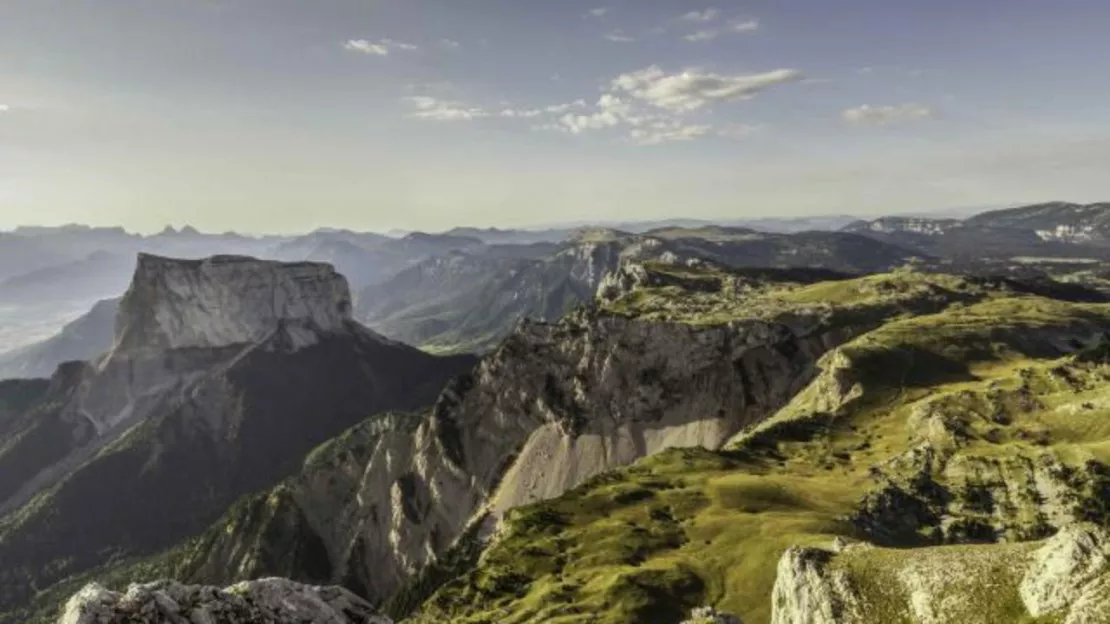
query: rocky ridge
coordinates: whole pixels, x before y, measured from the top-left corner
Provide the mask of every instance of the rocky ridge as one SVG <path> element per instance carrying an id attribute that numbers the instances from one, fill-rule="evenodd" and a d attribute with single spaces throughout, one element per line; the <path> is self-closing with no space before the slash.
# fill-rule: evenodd
<path id="1" fill-rule="evenodd" d="M 879 318 L 878 324 L 826 352 L 815 365 L 821 371 L 779 411 L 739 433 L 719 451 L 670 449 L 593 479 L 559 497 L 514 509 L 474 565 L 441 588 L 416 614 L 414 622 L 504 617 L 522 622 L 571 621 L 663 621 L 705 603 L 751 622 L 1002 622 L 1045 611 L 1018 591 L 1033 552 L 1071 536 L 1088 522 L 1103 527 L 1108 520 L 1102 426 L 1108 375 L 1098 338 L 1110 327 L 1110 313 L 1104 304 L 1076 303 L 1028 293 L 1017 283 L 905 272 L 783 288 L 753 288 L 743 280 L 723 282 L 746 289 L 744 307 L 705 286 L 699 270 L 674 270 L 671 278 L 650 277 L 655 286 L 619 293 L 609 306 L 641 319 L 737 319 L 754 310 L 773 318 L 788 309 L 800 324 L 809 313 L 837 319 Z M 1105 569 L 1098 554 L 1088 564 L 1058 564 L 1057 583 L 1076 580 L 1068 608 L 1095 600 Z M 1102 552 L 1086 537 L 1067 552 Z M 900 299 L 903 313 L 877 314 L 878 309 Z M 839 535 L 835 549 L 815 547 Z M 1056 587 L 1045 595 L 1068 595 Z"/>
<path id="2" fill-rule="evenodd" d="M 847 548 L 836 544 L 830 549 L 813 547 L 788 549 L 779 562 L 773 597 L 773 624 L 865 624 L 901 616 L 916 624 L 999 621 L 1009 613 L 1015 622 L 1023 614 L 1036 618 L 1051 618 L 1064 624 L 1102 624 L 1110 621 L 1110 536 L 1104 527 L 1081 523 L 1068 525 L 1046 541 L 997 547 L 930 549 L 909 554 L 885 551 L 860 543 Z M 876 582 L 867 572 L 881 569 L 890 584 L 880 594 Z"/>
<path id="3" fill-rule="evenodd" d="M 282 579 L 272 578 L 240 583 L 225 589 L 211 587 L 187 586 L 173 582 L 133 585 L 124 593 L 110 591 L 94 583 L 85 587 L 68 602 L 58 624 L 162 624 L 169 623 L 192 624 L 256 624 L 297 622 L 303 624 L 392 624 L 389 619 L 378 615 L 368 603 L 342 588 L 305 586 Z"/>

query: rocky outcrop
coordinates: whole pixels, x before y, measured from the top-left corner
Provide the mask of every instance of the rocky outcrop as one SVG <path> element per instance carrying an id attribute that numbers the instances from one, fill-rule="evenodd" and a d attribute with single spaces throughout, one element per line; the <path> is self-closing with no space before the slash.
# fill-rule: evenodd
<path id="1" fill-rule="evenodd" d="M 191 348 L 219 348 L 231 345 L 258 342 L 283 327 L 303 342 L 319 333 L 343 331 L 351 318 L 351 297 L 346 280 L 329 265 L 313 263 L 282 263 L 235 256 L 218 256 L 203 260 L 187 261 L 140 254 L 134 279 L 120 306 L 115 349 L 120 350 L 161 350 Z"/>
<path id="2" fill-rule="evenodd" d="M 779 561 L 772 599 L 772 624 L 848 624 L 867 621 L 859 618 L 857 611 L 858 596 L 843 571 L 833 570 L 829 565 L 834 555 L 830 551 L 814 548 L 790 547 Z"/>
<path id="3" fill-rule="evenodd" d="M 743 624 L 736 616 L 726 613 L 718 611 L 712 607 L 698 607 L 692 611 L 689 619 L 683 621 L 681 624 Z"/>
<path id="4" fill-rule="evenodd" d="M 271 578 L 242 583 L 223 589 L 201 586 L 189 586 L 174 582 L 162 582 L 132 586 L 124 593 L 110 591 L 96 584 L 90 584 L 70 599 L 58 624 L 256 624 L 288 622 L 307 624 L 391 624 L 390 619 L 378 615 L 368 603 L 343 588 L 306 586 L 281 579 Z"/>
<path id="5" fill-rule="evenodd" d="M 1110 622 L 1110 532 L 1101 527 L 1085 524 L 1066 526 L 1033 554 L 1032 561 L 1020 585 L 1021 598 L 1029 613 L 1035 617 L 1065 613 L 1064 624 L 1092 624 Z"/>
<path id="6" fill-rule="evenodd" d="M 779 562 L 773 594 L 772 624 L 851 624 L 903 620 L 917 624 L 943 624 L 948 622 L 989 623 L 1017 620 L 1023 616 L 1066 624 L 1105 624 L 1110 621 L 1110 532 L 1096 525 L 1083 523 L 1065 526 L 1054 536 L 1040 544 L 1018 543 L 987 546 L 901 549 L 883 551 L 863 542 L 832 550 L 796 547 L 788 549 Z"/>

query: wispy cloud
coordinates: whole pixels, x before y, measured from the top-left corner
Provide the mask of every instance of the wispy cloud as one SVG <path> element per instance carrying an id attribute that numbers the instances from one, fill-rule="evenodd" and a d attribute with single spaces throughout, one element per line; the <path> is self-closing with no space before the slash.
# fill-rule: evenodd
<path id="1" fill-rule="evenodd" d="M 366 39 L 352 39 L 345 42 L 343 47 L 349 51 L 370 55 L 379 56 L 388 56 L 393 50 L 414 51 L 419 50 L 419 46 L 410 43 L 399 41 L 392 39 L 386 38 L 378 41 L 374 41 Z"/>
<path id="2" fill-rule="evenodd" d="M 802 72 L 794 69 L 781 69 L 755 74 L 720 74 L 693 68 L 671 74 L 656 65 L 620 75 L 611 80 L 604 93 L 592 104 L 582 99 L 540 106 L 517 106 L 506 100 L 500 101 L 498 109 L 478 106 L 455 99 L 434 97 L 425 94 L 404 98 L 411 110 L 408 117 L 437 121 L 467 121 L 495 117 L 505 123 L 527 121 L 531 129 L 575 135 L 608 131 L 615 133 L 628 143 L 645 146 L 696 140 L 708 137 L 739 138 L 748 135 L 753 126 L 731 122 L 720 125 L 715 121 L 713 105 L 750 98 L 777 85 L 802 80 Z"/>
<path id="3" fill-rule="evenodd" d="M 588 11 L 586 14 L 587 17 L 596 18 L 601 18 L 606 16 L 611 13 L 611 9 L 608 7 L 598 7 Z"/>
<path id="4" fill-rule="evenodd" d="M 757 20 L 744 20 L 742 21 L 737 21 L 730 24 L 726 30 L 727 32 L 740 33 L 748 33 L 757 31 L 760 27 L 760 22 Z"/>
<path id="5" fill-rule="evenodd" d="M 688 12 L 680 18 L 682 21 L 693 22 L 711 22 L 717 19 L 721 14 L 718 9 L 712 7 L 699 11 L 697 10 Z"/>
<path id="6" fill-rule="evenodd" d="M 760 25 L 757 20 L 746 20 L 734 22 L 723 28 L 714 28 L 704 29 L 685 35 L 683 38 L 688 41 L 695 42 L 711 41 L 723 34 L 739 34 L 755 32 L 759 29 Z"/>
<path id="7" fill-rule="evenodd" d="M 611 42 L 620 43 L 631 43 L 638 40 L 634 37 L 626 34 L 622 31 L 618 30 L 604 35 L 604 39 Z"/>
<path id="8" fill-rule="evenodd" d="M 500 111 L 499 116 L 510 118 L 534 118 L 546 115 L 560 115 L 577 108 L 584 108 L 588 105 L 584 99 L 579 99 L 572 102 L 545 106 L 546 107 L 520 109 L 516 108 L 506 108 Z"/>
<path id="9" fill-rule="evenodd" d="M 443 47 L 456 50 L 461 47 L 461 43 L 457 41 L 452 39 L 445 38 L 440 40 L 440 43 Z"/>
<path id="10" fill-rule="evenodd" d="M 389 49 L 385 46 L 381 44 L 372 42 L 365 39 L 353 39 L 348 41 L 343 45 L 346 50 L 372 55 L 385 56 L 389 54 Z"/>
<path id="11" fill-rule="evenodd" d="M 721 31 L 713 30 L 701 30 L 687 35 L 686 34 L 683 38 L 688 41 L 696 42 L 705 41 L 709 41 L 717 38 Z"/>
<path id="12" fill-rule="evenodd" d="M 453 100 L 445 100 L 427 96 L 411 96 L 403 99 L 414 109 L 408 117 L 436 121 L 469 121 L 491 116 L 489 112 L 482 108 L 467 105 L 461 102 Z"/>
<path id="13" fill-rule="evenodd" d="M 642 126 L 633 128 L 630 132 L 630 139 L 635 143 L 641 145 L 658 145 L 664 143 L 682 141 L 690 141 L 710 135 L 713 127 L 707 124 L 686 124 L 676 120 L 663 120 L 648 123 Z"/>
<path id="14" fill-rule="evenodd" d="M 658 108 L 679 112 L 695 111 L 714 103 L 751 98 L 760 92 L 777 85 L 798 81 L 804 78 L 801 71 L 794 69 L 781 69 L 755 74 L 725 75 L 690 69 L 677 73 L 669 74 L 656 65 L 619 76 L 612 81 L 613 91 L 626 93 L 632 97 Z"/>
<path id="15" fill-rule="evenodd" d="M 863 126 L 881 126 L 930 118 L 935 115 L 935 111 L 930 107 L 915 102 L 897 105 L 874 106 L 865 104 L 860 106 L 848 109 L 842 112 L 842 118 L 851 124 Z"/>

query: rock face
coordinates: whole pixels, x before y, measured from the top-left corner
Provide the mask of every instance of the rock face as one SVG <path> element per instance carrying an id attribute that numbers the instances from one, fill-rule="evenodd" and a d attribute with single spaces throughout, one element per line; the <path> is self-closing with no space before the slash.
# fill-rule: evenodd
<path id="1" fill-rule="evenodd" d="M 1021 598 L 1030 614 L 1037 617 L 1066 612 L 1065 624 L 1093 624 L 1110 621 L 1110 534 L 1103 528 L 1086 524 L 1078 524 L 1065 527 L 1034 553 L 1033 560 L 1020 585 Z"/>
<path id="2" fill-rule="evenodd" d="M 318 333 L 343 331 L 351 318 L 351 297 L 346 280 L 329 265 L 314 263 L 279 263 L 234 256 L 218 256 L 204 260 L 186 261 L 141 254 L 131 287 L 123 299 L 117 322 L 116 349 L 153 349 L 216 348 L 259 341 L 283 327 L 296 330 L 298 338 L 305 340 Z"/>
<path id="3" fill-rule="evenodd" d="M 779 563 L 773 593 L 773 609 L 772 624 L 848 624 L 852 622 L 862 622 L 855 613 L 855 606 L 858 600 L 844 573 L 830 570 L 828 565 L 834 554 L 829 551 L 813 548 L 792 547 L 785 552 Z"/>
<path id="4" fill-rule="evenodd" d="M 90 584 L 69 600 L 57 624 L 254 624 L 294 622 L 306 624 L 392 624 L 388 618 L 379 616 L 369 604 L 346 590 L 336 587 L 311 587 L 276 578 L 244 582 L 225 589 L 201 586 L 187 586 L 173 581 L 131 586 L 126 593 L 111 592 L 96 584 Z"/>
<path id="5" fill-rule="evenodd" d="M 179 261 L 143 255 L 128 293 L 121 304 L 113 349 L 95 361 L 61 368 L 44 399 L 16 418 L 10 444 L 0 447 L 0 513 L 17 512 L 0 520 L 0 558 L 15 580 L 0 584 L 0 614 L 30 597 L 33 585 L 43 586 L 102 563 L 104 551 L 136 556 L 160 550 L 203 530 L 242 495 L 260 490 L 297 471 L 306 452 L 377 412 L 415 410 L 431 405 L 447 380 L 474 365 L 471 357 L 437 358 L 384 338 L 351 321 L 346 282 L 327 265 L 285 264 L 227 257 L 204 261 Z"/>

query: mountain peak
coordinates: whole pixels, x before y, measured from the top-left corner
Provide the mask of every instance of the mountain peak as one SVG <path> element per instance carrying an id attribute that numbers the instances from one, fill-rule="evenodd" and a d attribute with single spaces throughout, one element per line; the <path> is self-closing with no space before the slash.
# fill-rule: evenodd
<path id="1" fill-rule="evenodd" d="M 342 331 L 351 317 L 351 297 L 346 279 L 329 264 L 304 262 L 288 263 L 261 260 L 243 256 L 216 256 L 202 260 L 187 260 L 140 254 L 131 286 L 121 302 L 116 329 L 116 350 L 206 348 L 258 342 L 282 328 L 301 330 L 296 333 L 309 344 L 316 333 Z"/>

